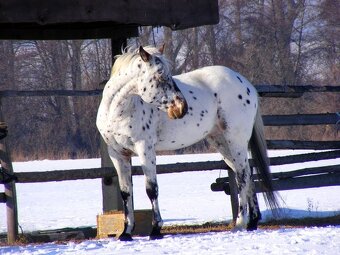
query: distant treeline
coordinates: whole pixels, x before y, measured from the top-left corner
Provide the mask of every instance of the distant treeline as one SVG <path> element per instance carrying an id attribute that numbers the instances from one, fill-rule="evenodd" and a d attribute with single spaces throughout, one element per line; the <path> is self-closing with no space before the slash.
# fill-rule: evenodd
<path id="1" fill-rule="evenodd" d="M 206 26 L 173 32 L 167 28 L 140 27 L 140 37 L 129 39 L 130 44 L 155 44 L 160 45 L 164 42 L 166 46 L 165 54 L 172 61 L 174 74 L 178 74 L 208 65 L 225 65 L 241 73 L 254 84 L 297 85 L 340 85 L 340 65 L 339 2 L 331 0 L 314 1 L 310 0 L 245 1 L 241 0 L 220 0 L 220 24 L 213 26 Z M 96 114 L 100 98 L 96 96 L 90 97 L 19 97 L 2 99 L 4 117 L 9 129 L 8 140 L 14 160 L 69 157 L 98 157 L 100 137 L 95 127 Z M 109 78 L 111 66 L 111 45 L 109 40 L 25 41 L 10 41 L 2 40 L 0 44 L 0 90 L 7 90 L 75 89 L 86 90 L 102 88 L 101 83 Z M 261 99 L 262 113 L 269 114 L 338 112 L 340 99 L 339 93 L 329 94 L 308 93 L 302 99 Z M 279 128 L 266 128 L 266 135 L 273 139 L 280 139 L 289 135 L 297 139 L 334 140 L 336 134 L 334 126 L 308 128 L 297 127 Z M 203 142 L 186 151 L 209 150 Z"/>

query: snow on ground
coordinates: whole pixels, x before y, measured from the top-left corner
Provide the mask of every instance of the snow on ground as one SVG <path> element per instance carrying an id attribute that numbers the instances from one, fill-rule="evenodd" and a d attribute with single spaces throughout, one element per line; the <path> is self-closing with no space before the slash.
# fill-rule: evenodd
<path id="1" fill-rule="evenodd" d="M 31 255 L 45 254 L 54 255 L 60 254 L 75 255 L 91 255 L 98 254 L 103 255 L 122 254 L 126 255 L 133 254 L 147 255 L 152 254 L 158 255 L 165 254 L 228 254 L 247 255 L 278 254 L 276 255 L 290 254 L 298 255 L 315 254 L 319 255 L 324 254 L 333 255 L 338 253 L 340 246 L 340 227 L 325 227 L 323 228 L 289 229 L 284 229 L 268 231 L 259 230 L 254 232 L 225 232 L 201 234 L 187 235 L 165 236 L 162 240 L 149 241 L 146 237 L 138 237 L 132 242 L 123 242 L 107 239 L 84 241 L 80 243 L 55 244 L 31 245 L 23 247 L 6 247 L 0 248 L 0 253 L 4 255 L 24 254 Z"/>
<path id="2" fill-rule="evenodd" d="M 207 254 L 220 254 L 225 253 L 248 254 L 334 254 L 335 250 L 340 250 L 340 227 L 326 227 L 324 228 L 288 229 L 268 231 L 260 230 L 253 232 L 242 232 L 232 233 L 228 232 L 188 235 L 167 236 L 162 240 L 150 241 L 145 237 L 137 237 L 133 243 L 125 243 L 110 239 L 85 241 L 78 244 L 70 242 L 65 245 L 58 244 L 31 245 L 23 247 L 0 247 L 0 254 L 135 254 Z M 29 184 L 17 184 L 19 223 L 24 232 L 36 230 L 54 229 L 67 227 L 96 226 L 96 215 L 101 213 L 101 187 L 100 180 L 81 180 L 60 182 Z M 192 224 L 216 221 L 223 221 L 230 220 L 232 216 L 229 197 L 222 192 L 214 192 L 210 191 L 210 185 L 218 177 L 227 175 L 227 171 L 209 171 L 158 175 L 161 212 L 166 225 L 181 224 Z M 326 187 L 311 189 L 279 192 L 284 201 L 284 216 L 291 218 L 311 216 L 316 217 L 331 216 L 340 213 L 340 187 Z M 27 171 L 42 171 L 60 169 L 71 169 L 100 167 L 100 159 L 87 159 L 83 160 L 38 161 L 14 163 L 14 171 L 20 172 Z M 157 158 L 157 163 L 161 164 L 177 162 L 194 161 L 221 160 L 221 156 L 217 154 L 195 154 L 197 155 L 161 156 Z M 151 209 L 150 203 L 146 195 L 143 176 L 133 176 L 135 209 Z M 340 164 L 340 159 L 272 167 L 272 172 L 293 170 L 302 167 L 335 164 Z M 6 214 L 4 205 L 0 205 L 0 232 L 6 232 Z M 280 156 L 295 153 L 304 153 L 308 151 L 270 151 L 270 156 Z M 271 217 L 271 213 L 267 211 L 261 195 L 259 200 L 265 220 Z M 138 159 L 133 159 L 133 164 L 138 164 Z"/>

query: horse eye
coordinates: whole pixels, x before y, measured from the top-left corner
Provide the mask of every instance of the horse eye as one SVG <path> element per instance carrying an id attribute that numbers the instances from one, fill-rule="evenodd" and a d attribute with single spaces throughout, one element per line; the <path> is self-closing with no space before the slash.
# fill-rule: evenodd
<path id="1" fill-rule="evenodd" d="M 161 62 L 159 58 L 155 58 L 155 64 L 157 65 L 161 63 Z"/>

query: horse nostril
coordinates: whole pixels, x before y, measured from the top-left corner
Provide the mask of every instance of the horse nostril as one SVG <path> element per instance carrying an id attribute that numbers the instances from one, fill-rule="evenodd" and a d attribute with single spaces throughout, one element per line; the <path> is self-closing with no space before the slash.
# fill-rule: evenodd
<path id="1" fill-rule="evenodd" d="M 171 104 L 175 104 L 175 100 L 171 100 Z"/>

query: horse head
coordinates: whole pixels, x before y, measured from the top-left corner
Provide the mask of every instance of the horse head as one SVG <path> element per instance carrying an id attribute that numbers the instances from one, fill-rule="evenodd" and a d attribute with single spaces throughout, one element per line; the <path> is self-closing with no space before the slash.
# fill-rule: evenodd
<path id="1" fill-rule="evenodd" d="M 161 49 L 149 48 L 145 49 L 140 45 L 139 54 L 141 59 L 138 63 L 138 67 L 140 70 L 140 79 L 138 79 L 138 93 L 143 101 L 155 105 L 160 109 L 167 112 L 169 119 L 176 119 L 183 118 L 188 109 L 186 100 L 182 93 L 173 79 L 170 70 L 169 64 L 163 55 L 163 46 Z"/>

